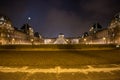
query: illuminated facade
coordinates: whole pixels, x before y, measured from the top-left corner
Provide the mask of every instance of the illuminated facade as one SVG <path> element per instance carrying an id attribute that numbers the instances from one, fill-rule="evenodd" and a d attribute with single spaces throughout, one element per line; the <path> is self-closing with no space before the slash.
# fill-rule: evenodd
<path id="1" fill-rule="evenodd" d="M 80 40 L 80 43 L 83 44 L 120 44 L 120 13 L 119 13 L 115 15 L 112 20 L 109 26 L 107 27 L 109 28 L 103 29 L 102 28 L 99 24 L 96 24 L 96 23 L 92 25 L 89 31 L 89 35 L 88 36 L 84 36 L 83 34 L 83 36 Z"/>
<path id="2" fill-rule="evenodd" d="M 108 40 L 109 40 L 108 35 L 108 29 L 106 28 L 107 29 L 102 29 L 102 26 L 98 23 L 93 24 L 91 27 L 90 25 L 90 29 L 88 33 L 84 33 L 81 39 L 80 40 L 81 43 L 84 44 L 107 44 Z"/>
<path id="3" fill-rule="evenodd" d="M 55 40 L 54 44 L 68 44 L 66 40 L 67 39 L 65 39 L 63 34 L 59 34 L 58 38 Z"/>
<path id="4" fill-rule="evenodd" d="M 45 38 L 43 39 L 41 35 L 40 36 L 38 32 L 34 32 L 33 28 L 28 24 L 24 24 L 20 29 L 15 29 L 17 28 L 13 27 L 11 20 L 7 17 L 2 15 L 0 15 L 0 43 L 1 45 L 20 44 L 29 45 L 27 44 L 31 45 L 48 44 L 120 44 L 120 13 L 119 13 L 115 15 L 112 20 L 108 27 L 109 28 L 103 29 L 102 26 L 98 23 L 96 23 L 90 26 L 90 28 L 89 32 L 85 32 L 83 36 L 81 38 L 76 37 L 68 38 L 64 37 L 64 35 L 63 34 L 59 34 L 57 38 Z"/>
<path id="5" fill-rule="evenodd" d="M 65 34 L 60 33 L 57 38 L 45 38 L 44 40 L 44 44 L 79 44 L 79 38 L 75 38 L 77 37 L 73 38 L 74 37 L 70 38 L 67 38 L 63 35 Z"/>
<path id="6" fill-rule="evenodd" d="M 19 31 L 19 29 L 15 29 L 12 24 L 11 20 L 7 17 L 2 15 L 0 15 L 0 44 L 3 45 L 8 45 L 13 44 L 11 45 L 16 44 L 37 44 L 35 45 L 43 43 L 43 40 L 41 36 L 36 37 L 35 35 L 34 37 L 34 31 L 31 26 L 27 25 L 29 24 L 24 24 L 23 29 L 22 27 Z"/>
<path id="7" fill-rule="evenodd" d="M 44 44 L 53 44 L 56 39 L 54 38 L 45 38 L 44 40 Z"/>
<path id="8" fill-rule="evenodd" d="M 120 44 L 120 13 L 119 13 L 115 15 L 112 20 L 109 27 L 109 35 L 110 41 L 111 43 Z"/>
<path id="9" fill-rule="evenodd" d="M 14 29 L 12 26 L 12 24 L 9 18 L 5 16 L 1 16 L 0 14 L 0 44 L 10 44 L 10 43 L 12 40 L 12 36 Z"/>

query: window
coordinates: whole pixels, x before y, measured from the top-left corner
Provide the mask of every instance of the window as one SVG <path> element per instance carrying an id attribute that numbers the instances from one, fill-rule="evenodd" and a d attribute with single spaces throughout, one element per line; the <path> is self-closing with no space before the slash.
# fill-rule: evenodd
<path id="1" fill-rule="evenodd" d="M 0 22 L 0 24 L 3 24 L 3 22 Z"/>
<path id="2" fill-rule="evenodd" d="M 1 17 L 0 20 L 3 21 L 5 20 L 4 17 Z"/>

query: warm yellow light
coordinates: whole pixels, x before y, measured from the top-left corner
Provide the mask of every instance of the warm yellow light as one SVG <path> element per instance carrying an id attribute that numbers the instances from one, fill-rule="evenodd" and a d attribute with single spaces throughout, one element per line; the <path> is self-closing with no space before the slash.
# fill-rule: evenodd
<path id="1" fill-rule="evenodd" d="M 31 42 L 33 42 L 33 39 L 31 39 Z"/>
<path id="2" fill-rule="evenodd" d="M 87 39 L 84 39 L 85 42 Z"/>
<path id="3" fill-rule="evenodd" d="M 65 40 L 68 42 L 70 40 Z"/>
<path id="4" fill-rule="evenodd" d="M 105 36 L 104 38 L 103 36 L 103 40 L 106 40 Z"/>
<path id="5" fill-rule="evenodd" d="M 12 40 L 15 41 L 14 37 Z"/>

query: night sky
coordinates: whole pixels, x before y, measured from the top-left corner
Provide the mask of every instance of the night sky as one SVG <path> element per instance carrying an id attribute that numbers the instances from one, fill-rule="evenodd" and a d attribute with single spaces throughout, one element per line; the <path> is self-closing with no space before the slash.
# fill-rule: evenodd
<path id="1" fill-rule="evenodd" d="M 99 22 L 104 28 L 107 27 L 108 27 L 108 25 L 111 20 L 116 13 L 120 12 L 120 0 L 0 0 L 0 14 L 3 14 L 7 16 L 11 19 L 13 24 L 15 27 L 20 28 L 24 23 L 28 23 L 32 26 L 35 31 L 40 33 L 42 36 L 47 37 L 58 37 L 56 36 L 60 33 L 62 33 L 67 37 L 77 37 L 81 35 L 84 32 L 88 31 L 90 27 L 88 27 L 94 23 Z M 31 17 L 31 20 L 28 20 L 28 17 Z"/>

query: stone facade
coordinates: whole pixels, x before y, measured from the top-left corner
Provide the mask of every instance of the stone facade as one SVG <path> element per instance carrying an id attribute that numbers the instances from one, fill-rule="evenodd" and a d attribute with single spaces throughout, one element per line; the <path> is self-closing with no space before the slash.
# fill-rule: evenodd
<path id="1" fill-rule="evenodd" d="M 115 15 L 112 20 L 109 26 L 109 33 L 110 37 L 109 35 L 110 41 L 111 43 L 120 44 L 120 13 L 119 13 Z"/>
<path id="2" fill-rule="evenodd" d="M 1 45 L 16 44 L 28 44 L 26 45 L 30 44 L 34 45 L 43 44 L 120 44 L 120 13 L 119 13 L 115 15 L 111 21 L 108 27 L 103 29 L 101 25 L 98 23 L 93 24 L 90 29 L 89 32 L 85 33 L 81 38 L 79 37 L 68 38 L 64 37 L 64 35 L 63 34 L 59 34 L 57 38 L 42 38 L 42 36 L 40 36 L 37 32 L 36 37 L 34 31 L 31 26 L 28 25 L 30 24 L 25 24 L 20 28 L 22 29 L 17 29 L 13 27 L 11 20 L 7 17 L 2 15 L 0 15 L 0 43 Z"/>
<path id="3" fill-rule="evenodd" d="M 37 37 L 35 37 L 34 34 L 34 30 L 32 28 L 31 26 L 30 28 L 28 24 L 25 24 L 25 26 L 28 25 L 27 27 L 29 28 L 27 30 L 23 29 L 25 30 L 17 29 L 15 29 L 12 24 L 11 20 L 7 17 L 2 15 L 0 15 L 0 44 L 3 45 L 8 45 L 13 44 L 11 45 L 16 44 L 25 44 L 23 45 L 28 44 L 39 44 L 44 42 L 42 40 L 44 39 Z"/>

